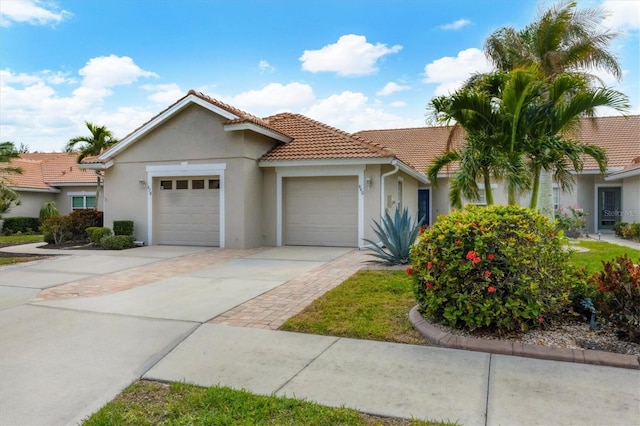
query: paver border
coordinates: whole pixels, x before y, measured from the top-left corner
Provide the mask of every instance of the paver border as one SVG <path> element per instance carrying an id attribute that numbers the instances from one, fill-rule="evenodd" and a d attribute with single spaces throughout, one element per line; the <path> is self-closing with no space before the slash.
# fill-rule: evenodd
<path id="1" fill-rule="evenodd" d="M 410 311 L 409 318 L 415 329 L 428 340 L 436 345 L 448 348 L 485 352 L 493 354 L 508 355 L 550 360 L 599 365 L 640 370 L 640 357 L 633 355 L 619 354 L 602 351 L 583 349 L 560 348 L 506 341 L 476 338 L 455 335 L 436 327 L 425 319 L 419 312 L 419 305 L 415 305 Z"/>

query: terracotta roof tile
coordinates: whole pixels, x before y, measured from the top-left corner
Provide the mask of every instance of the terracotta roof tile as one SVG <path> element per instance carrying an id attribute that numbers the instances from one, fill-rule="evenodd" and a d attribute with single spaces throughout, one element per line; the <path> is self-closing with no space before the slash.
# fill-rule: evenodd
<path id="1" fill-rule="evenodd" d="M 394 152 L 379 143 L 373 142 L 359 136 L 350 134 L 299 114 L 283 113 L 264 118 L 264 120 L 282 133 L 294 138 L 290 143 L 278 145 L 261 158 L 262 161 L 297 160 L 368 158 L 378 158 L 395 157 Z"/>
<path id="2" fill-rule="evenodd" d="M 624 167 L 640 153 L 640 115 L 626 117 L 618 116 L 583 119 L 576 133 L 569 136 L 578 141 L 596 145 L 605 149 L 609 158 L 608 166 L 614 168 Z M 400 160 L 412 166 L 419 172 L 424 172 L 434 158 L 445 152 L 452 126 L 443 126 L 439 127 L 427 127 L 402 129 L 368 130 L 354 134 L 385 146 L 394 151 Z M 598 170 L 597 165 L 593 159 L 586 157 L 584 167 L 585 171 Z M 452 140 L 453 146 L 458 146 L 464 142 L 464 131 L 455 134 Z M 455 166 L 448 171 L 455 171 Z"/>
<path id="3" fill-rule="evenodd" d="M 13 174 L 6 176 L 10 182 L 10 186 L 17 188 L 40 189 L 52 189 L 53 186 L 61 184 L 83 184 L 95 182 L 95 176 L 92 172 L 79 169 L 77 162 L 77 155 L 68 153 L 25 153 L 20 155 L 20 158 L 11 160 L 10 165 L 14 167 L 18 167 L 22 169 L 22 174 Z"/>

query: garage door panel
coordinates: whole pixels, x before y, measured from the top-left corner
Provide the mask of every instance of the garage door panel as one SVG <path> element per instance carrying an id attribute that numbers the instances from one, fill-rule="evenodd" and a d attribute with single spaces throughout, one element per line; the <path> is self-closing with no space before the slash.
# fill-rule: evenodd
<path id="1" fill-rule="evenodd" d="M 283 182 L 283 236 L 285 244 L 290 245 L 345 246 L 350 247 L 357 247 L 358 225 L 358 202 L 357 177 L 339 177 L 317 177 L 285 178 Z"/>
<path id="2" fill-rule="evenodd" d="M 156 188 L 156 200 L 154 216 L 157 220 L 155 228 L 157 235 L 155 239 L 160 244 L 195 245 L 220 246 L 220 234 L 219 230 L 220 216 L 220 189 L 192 189 L 192 178 L 162 178 L 162 180 L 189 180 L 189 189 L 176 189 L 175 182 L 171 190 L 161 190 L 158 184 Z M 203 180 L 201 176 L 195 180 Z"/>

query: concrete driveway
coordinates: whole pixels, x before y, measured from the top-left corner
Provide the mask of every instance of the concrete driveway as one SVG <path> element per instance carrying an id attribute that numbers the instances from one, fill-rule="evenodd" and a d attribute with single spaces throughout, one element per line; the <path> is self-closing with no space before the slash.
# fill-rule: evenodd
<path id="1" fill-rule="evenodd" d="M 145 373 L 204 322 L 240 304 L 347 253 L 349 249 L 321 248 L 276 248 L 258 251 L 237 252 L 235 257 L 218 263 L 215 258 L 226 255 L 228 251 L 207 248 L 152 246 L 117 252 L 88 251 L 0 269 L 0 424 L 45 425 L 76 424 L 117 395 L 122 389 Z M 104 295 L 33 301 L 42 288 L 50 292 L 62 288 L 87 287 L 116 276 L 121 280 L 147 277 L 156 273 L 159 279 L 148 279 L 141 285 Z M 191 262 L 185 273 L 176 272 L 176 267 Z"/>

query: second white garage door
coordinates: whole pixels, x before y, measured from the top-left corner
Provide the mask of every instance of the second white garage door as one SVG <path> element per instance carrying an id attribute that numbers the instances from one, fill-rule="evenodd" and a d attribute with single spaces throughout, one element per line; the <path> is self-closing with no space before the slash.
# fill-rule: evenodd
<path id="1" fill-rule="evenodd" d="M 154 218 L 156 235 L 154 239 L 159 244 L 220 246 L 220 193 L 218 177 L 197 177 L 169 178 L 159 178 L 155 184 L 155 207 Z"/>
<path id="2" fill-rule="evenodd" d="M 283 178 L 283 240 L 285 245 L 300 245 L 323 246 L 357 247 L 358 243 L 358 196 L 357 177 L 345 176 L 341 177 L 305 177 Z"/>

